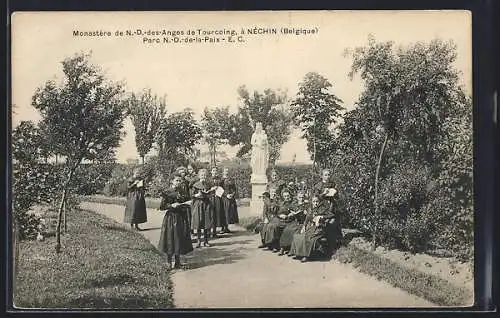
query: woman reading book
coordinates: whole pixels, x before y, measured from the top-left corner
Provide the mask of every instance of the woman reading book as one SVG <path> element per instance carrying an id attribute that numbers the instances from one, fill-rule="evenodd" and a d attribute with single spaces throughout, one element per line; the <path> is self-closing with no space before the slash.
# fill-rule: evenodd
<path id="1" fill-rule="evenodd" d="M 192 208 L 191 207 L 192 215 L 191 229 L 195 231 L 197 236 L 197 248 L 201 247 L 201 232 L 203 231 L 204 240 L 203 245 L 209 248 L 208 238 L 213 225 L 213 217 L 210 200 L 210 197 L 217 187 L 209 187 L 207 180 L 207 169 L 199 169 L 199 180 L 194 183 L 191 188 Z"/>
<path id="2" fill-rule="evenodd" d="M 124 222 L 131 225 L 132 229 L 135 225 L 135 230 L 141 230 L 138 225 L 147 222 L 147 216 L 145 198 L 145 192 L 144 181 L 141 175 L 141 171 L 137 169 L 133 171 L 133 176 L 128 180 L 127 189 L 127 201 L 126 205 L 124 218 Z"/>
<path id="3" fill-rule="evenodd" d="M 281 255 L 287 254 L 290 249 L 293 239 L 294 234 L 300 231 L 304 222 L 308 208 L 308 202 L 304 198 L 304 192 L 300 190 L 297 194 L 297 201 L 293 203 L 292 211 L 288 214 L 287 219 L 289 222 L 283 230 L 282 234 L 280 238 L 280 251 L 278 255 L 283 256 Z"/>
<path id="4" fill-rule="evenodd" d="M 176 173 L 172 178 L 170 187 L 165 190 L 162 194 L 162 198 L 159 210 L 165 212 L 161 232 L 158 249 L 167 255 L 167 259 L 168 269 L 172 268 L 172 257 L 174 257 L 174 268 L 181 268 L 180 256 L 193 251 L 190 232 L 188 226 L 188 209 L 186 209 L 190 204 L 190 198 L 183 188 L 183 177 Z"/>

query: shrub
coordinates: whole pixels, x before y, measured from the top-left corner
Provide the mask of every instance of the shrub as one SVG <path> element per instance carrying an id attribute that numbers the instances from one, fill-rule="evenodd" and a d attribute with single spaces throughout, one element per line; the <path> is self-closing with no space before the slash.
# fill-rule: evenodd
<path id="1" fill-rule="evenodd" d="M 378 233 L 383 239 L 383 243 L 395 244 L 399 248 L 415 252 L 425 250 L 428 242 L 435 229 L 432 215 L 428 213 L 422 213 L 422 207 L 425 203 L 428 196 L 427 191 L 427 186 L 430 182 L 431 178 L 429 169 L 418 162 L 410 160 L 399 165 L 395 169 L 381 184 L 379 199 L 380 213 L 380 232 Z"/>
<path id="2" fill-rule="evenodd" d="M 103 193 L 108 196 L 127 196 L 127 179 L 131 177 L 133 173 L 133 171 L 136 167 L 135 165 L 121 164 L 117 164 L 112 171 L 110 177 L 107 181 L 104 188 Z"/>
<path id="3" fill-rule="evenodd" d="M 35 239 L 39 231 L 40 218 L 33 213 L 32 208 L 37 204 L 49 204 L 55 202 L 59 193 L 58 193 L 60 177 L 59 171 L 51 169 L 49 165 L 40 164 L 39 163 L 26 165 L 20 164 L 14 164 L 12 190 L 13 196 L 12 200 L 13 204 L 14 220 L 17 227 L 18 235 L 19 239 Z"/>
<path id="4" fill-rule="evenodd" d="M 116 165 L 115 163 L 86 163 L 79 166 L 73 178 L 73 182 L 72 183 L 76 194 L 81 195 L 92 195 L 102 193 L 106 185 L 108 180 L 109 180 Z"/>

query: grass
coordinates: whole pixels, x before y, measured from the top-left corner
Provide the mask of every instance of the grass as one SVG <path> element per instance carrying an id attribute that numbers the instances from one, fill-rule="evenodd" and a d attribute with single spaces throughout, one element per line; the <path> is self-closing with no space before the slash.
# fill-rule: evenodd
<path id="1" fill-rule="evenodd" d="M 339 249 L 335 255 L 334 258 L 343 263 L 349 263 L 359 271 L 387 282 L 396 287 L 404 290 L 410 293 L 428 300 L 440 306 L 471 306 L 472 295 L 468 290 L 451 285 L 449 282 L 439 277 L 410 268 L 407 268 L 385 258 L 370 252 L 351 245 L 347 245 Z"/>
<path id="2" fill-rule="evenodd" d="M 172 284 L 162 256 L 141 234 L 126 229 L 121 225 L 93 212 L 84 210 L 75 210 L 68 213 L 68 233 L 61 237 L 63 249 L 61 254 L 55 254 L 55 238 L 51 237 L 43 241 L 20 241 L 17 272 L 14 283 L 14 305 L 18 308 L 86 308 L 98 309 L 113 308 L 128 309 L 151 308 L 173 308 Z"/>

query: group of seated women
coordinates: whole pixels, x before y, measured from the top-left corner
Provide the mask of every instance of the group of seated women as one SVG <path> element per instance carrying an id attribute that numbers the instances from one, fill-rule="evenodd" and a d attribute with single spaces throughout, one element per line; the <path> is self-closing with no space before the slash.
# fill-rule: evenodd
<path id="1" fill-rule="evenodd" d="M 287 189 L 283 182 L 277 181 L 277 174 L 272 171 L 270 185 L 267 192 L 263 193 L 264 206 L 262 227 L 260 231 L 262 244 L 258 248 L 267 248 L 281 256 L 286 255 L 299 259 L 304 262 L 316 257 L 328 257 L 340 244 L 342 237 L 339 216 L 336 210 L 336 189 L 330 180 L 330 170 L 324 170 L 322 174 L 322 180 L 314 185 L 309 200 L 306 199 L 306 191 L 298 190 L 294 199 L 291 190 Z"/>

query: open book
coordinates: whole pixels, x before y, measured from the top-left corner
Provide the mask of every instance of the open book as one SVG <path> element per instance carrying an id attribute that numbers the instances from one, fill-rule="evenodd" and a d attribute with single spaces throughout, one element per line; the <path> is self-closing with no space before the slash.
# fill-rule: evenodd
<path id="1" fill-rule="evenodd" d="M 289 217 L 299 214 L 303 212 L 302 210 L 297 210 L 299 211 L 290 211 L 290 213 L 288 214 L 288 218 Z"/>
<path id="2" fill-rule="evenodd" d="M 327 197 L 333 197 L 337 192 L 337 190 L 333 188 L 328 188 L 326 189 L 325 190 L 325 194 L 323 194 Z"/>
<path id="3" fill-rule="evenodd" d="M 222 196 L 224 193 L 224 189 L 221 187 L 217 187 L 215 191 L 215 195 L 218 197 L 222 197 Z"/>

